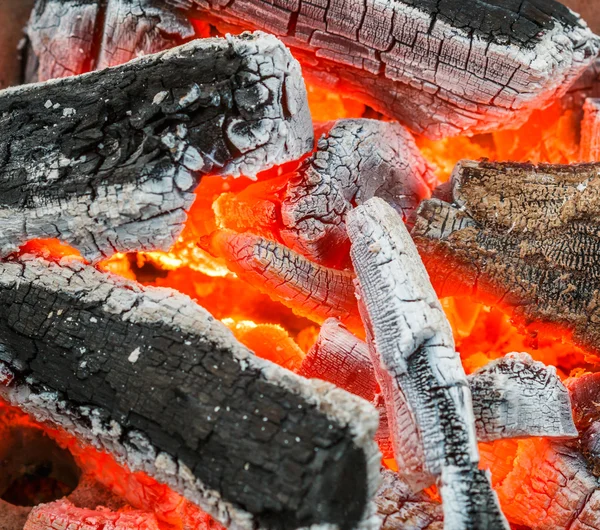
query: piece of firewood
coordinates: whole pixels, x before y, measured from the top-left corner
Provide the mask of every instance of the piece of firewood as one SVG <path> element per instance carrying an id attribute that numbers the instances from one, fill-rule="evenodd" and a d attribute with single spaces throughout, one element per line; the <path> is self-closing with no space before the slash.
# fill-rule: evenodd
<path id="1" fill-rule="evenodd" d="M 195 199 L 194 190 L 203 174 L 251 175 L 270 166 L 295 159 L 313 148 L 313 131 L 300 67 L 277 38 L 257 32 L 234 38 L 199 40 L 169 51 L 139 59 L 124 66 L 60 80 L 0 91 L 0 257 L 15 251 L 25 241 L 35 238 L 57 238 L 79 249 L 87 259 L 96 260 L 117 252 L 170 248 L 183 228 L 187 210 Z"/>
<path id="2" fill-rule="evenodd" d="M 25 24 L 34 4 L 34 0 L 2 0 L 0 3 L 0 20 L 2 24 L 2 31 L 0 34 L 0 90 L 17 83 L 21 82 L 22 72 L 20 44 L 25 35 L 24 30 Z"/>
<path id="3" fill-rule="evenodd" d="M 583 120 L 581 124 L 581 160 L 588 162 L 600 162 L 600 99 L 594 99 L 590 98 L 585 100 L 583 109 L 584 113 Z"/>
<path id="4" fill-rule="evenodd" d="M 401 475 L 414 489 L 438 480 L 442 494 L 446 529 L 479 528 L 508 528 L 486 475 L 476 468 L 479 460 L 471 397 L 466 376 L 454 347 L 451 329 L 410 236 L 397 212 L 381 199 L 373 198 L 348 213 L 346 221 L 351 242 L 351 257 L 357 276 L 356 285 L 359 304 L 369 339 L 368 344 L 378 382 L 385 396 L 395 455 Z"/>
<path id="5" fill-rule="evenodd" d="M 534 361 L 527 353 L 513 353 L 488 364 L 468 377 L 472 398 L 478 440 L 486 442 L 506 438 L 516 438 L 536 436 L 566 438 L 579 436 L 574 424 L 569 393 L 556 373 L 556 368 Z"/>
<path id="6" fill-rule="evenodd" d="M 571 86 L 566 93 L 561 99 L 561 105 L 564 110 L 575 110 L 579 113 L 581 111 L 586 99 L 591 98 L 600 98 L 600 58 L 596 58 L 583 72 Z"/>
<path id="7" fill-rule="evenodd" d="M 77 261 L 64 261 L 61 265 L 26 257 L 19 261 L 0 263 L 0 361 L 5 376 L 0 387 L 0 396 L 39 420 L 65 429 L 79 439 L 109 453 L 132 471 L 143 471 L 191 500 L 229 528 L 268 528 L 289 529 L 329 524 L 328 528 L 372 528 L 372 498 L 378 485 L 379 454 L 372 439 L 377 427 L 377 414 L 368 403 L 327 383 L 307 380 L 257 357 L 235 340 L 229 330 L 186 296 L 167 289 L 147 287 L 96 270 Z"/>
<path id="8" fill-rule="evenodd" d="M 444 189 L 442 199 L 425 200 L 419 208 L 412 233 L 438 295 L 473 295 L 491 305 L 498 305 L 510 313 L 515 322 L 534 331 L 545 330 L 566 336 L 590 352 L 600 352 L 600 332 L 595 324 L 600 318 L 600 307 L 597 303 L 600 275 L 600 255 L 597 235 L 600 210 L 600 164 L 560 166 L 462 161 L 455 169 L 450 186 Z"/>
<path id="9" fill-rule="evenodd" d="M 238 233 L 228 230 L 217 230 L 199 244 L 216 257 L 224 258 L 229 269 L 249 284 L 290 308 L 297 314 L 321 323 L 331 317 L 339 318 L 354 333 L 361 333 L 362 327 L 353 285 L 354 273 L 328 268 L 312 262 L 281 244 L 251 233 Z"/>
<path id="10" fill-rule="evenodd" d="M 411 134 L 400 124 L 366 119 L 338 120 L 319 141 L 316 152 L 306 160 L 289 182 L 281 207 L 282 230 L 281 237 L 289 247 L 322 264 L 333 266 L 338 265 L 341 259 L 347 256 L 349 242 L 344 222 L 345 214 L 355 206 L 375 196 L 383 198 L 390 204 L 406 219 L 424 198 L 428 198 L 436 181 L 432 169 L 421 155 Z"/>
<path id="11" fill-rule="evenodd" d="M 375 497 L 375 502 L 378 509 L 378 516 L 382 519 L 381 530 L 443 530 L 443 516 L 441 504 L 424 493 L 414 493 L 408 485 L 395 473 L 389 470 L 382 470 L 383 481 Z"/>

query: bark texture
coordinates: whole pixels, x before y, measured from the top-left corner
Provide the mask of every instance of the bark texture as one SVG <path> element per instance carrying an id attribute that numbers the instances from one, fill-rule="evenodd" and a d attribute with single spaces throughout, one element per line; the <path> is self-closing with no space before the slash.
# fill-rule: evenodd
<path id="1" fill-rule="evenodd" d="M 83 441 L 108 452 L 133 471 L 143 471 L 187 497 L 228 527 L 245 529 L 266 528 L 289 529 L 308 526 L 348 529 L 373 527 L 371 499 L 377 487 L 380 457 L 372 440 L 377 426 L 376 412 L 367 403 L 326 383 L 310 382 L 253 355 L 234 339 L 230 331 L 187 297 L 167 289 L 146 288 L 73 261 L 61 265 L 24 257 L 20 262 L 0 263 L 0 363 L 13 380 L 0 387 L 0 396 L 44 422 L 62 427 Z"/>
<path id="2" fill-rule="evenodd" d="M 28 18 L 34 4 L 34 0 L 3 0 L 0 4 L 0 20 L 2 24 L 2 30 L 0 34 L 0 89 L 20 83 L 22 78 L 21 52 L 19 48 L 20 43 L 25 36 L 24 30 Z"/>
<path id="3" fill-rule="evenodd" d="M 468 377 L 471 390 L 478 440 L 486 442 L 499 439 L 538 436 L 565 438 L 579 436 L 573 420 L 569 393 L 557 375 L 555 368 L 533 360 L 527 353 L 514 353 L 487 365 Z"/>
<path id="4" fill-rule="evenodd" d="M 353 286 L 354 275 L 350 272 L 327 268 L 310 261 L 281 244 L 250 233 L 238 233 L 227 230 L 218 230 L 201 243 L 213 256 L 224 258 L 229 269 L 245 281 L 290 308 L 297 314 L 321 323 L 332 317 L 337 318 L 355 333 L 361 333 L 362 327 Z"/>
<path id="5" fill-rule="evenodd" d="M 591 99 L 586 99 L 583 109 L 584 113 L 583 120 L 581 124 L 581 160 L 588 162 L 600 162 L 600 99 Z"/>
<path id="6" fill-rule="evenodd" d="M 409 132 L 400 124 L 364 119 L 349 119 L 336 122 L 326 135 L 319 140 L 316 152 L 306 160 L 289 182 L 281 208 L 282 228 L 281 236 L 289 247 L 322 264 L 336 266 L 346 255 L 350 246 L 344 221 L 345 214 L 355 206 L 375 196 L 380 197 L 390 203 L 406 220 L 423 199 L 428 198 L 436 182 L 432 169 L 423 158 Z"/>
<path id="7" fill-rule="evenodd" d="M 565 335 L 588 351 L 600 352 L 600 333 L 596 324 L 600 319 L 600 289 L 598 273 L 600 267 L 597 232 L 598 216 L 600 212 L 600 165 L 555 166 L 463 161 L 456 167 L 450 186 L 437 198 L 423 202 L 419 208 L 412 234 L 439 296 L 456 295 L 475 295 L 488 303 L 504 307 L 516 322 L 533 330 L 548 330 L 552 333 Z"/>
<path id="8" fill-rule="evenodd" d="M 31 238 L 57 238 L 78 248 L 87 259 L 94 260 L 125 250 L 169 249 L 182 230 L 187 210 L 195 199 L 194 190 L 203 174 L 252 174 L 278 163 L 296 159 L 312 148 L 313 132 L 301 70 L 286 48 L 274 37 L 259 33 L 224 39 L 205 39 L 119 67 L 72 78 L 6 90 L 0 94 L 0 203 L 0 256 L 10 253 Z"/>
<path id="9" fill-rule="evenodd" d="M 350 212 L 346 219 L 351 243 L 351 257 L 357 276 L 357 296 L 369 338 L 369 348 L 378 381 L 386 400 L 388 419 L 400 472 L 412 487 L 429 483 L 435 478 L 441 478 L 446 529 L 479 528 L 508 528 L 491 488 L 488 478 L 477 469 L 478 453 L 471 396 L 459 356 L 455 351 L 450 327 L 428 278 L 427 274 L 400 216 L 381 199 L 374 198 Z M 471 496 L 468 491 L 478 492 Z"/>

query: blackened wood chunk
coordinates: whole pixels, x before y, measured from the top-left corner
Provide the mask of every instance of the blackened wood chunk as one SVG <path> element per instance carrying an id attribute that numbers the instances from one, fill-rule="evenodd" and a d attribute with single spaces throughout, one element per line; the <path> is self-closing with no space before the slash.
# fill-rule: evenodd
<path id="1" fill-rule="evenodd" d="M 382 471 L 383 480 L 375 498 L 379 516 L 382 520 L 381 530 L 443 530 L 443 514 L 441 504 L 429 497 L 424 493 L 414 493 L 408 485 L 395 473 L 389 470 Z"/>
<path id="2" fill-rule="evenodd" d="M 388 422 L 401 475 L 414 489 L 434 479 L 441 480 L 446 530 L 471 528 L 490 529 L 509 529 L 487 477 L 476 468 L 479 461 L 472 404 L 466 376 L 455 348 L 450 327 L 409 234 L 397 212 L 379 198 L 373 198 L 348 213 L 346 221 L 352 246 L 351 257 L 357 276 L 357 297 L 369 339 L 368 343 L 377 379 L 386 400 Z"/>
<path id="3" fill-rule="evenodd" d="M 502 128 L 512 128 L 525 121 L 534 109 L 543 107 L 562 95 L 598 53 L 599 41 L 579 17 L 554 0 L 497 1 L 487 0 L 334 0 L 316 3 L 310 0 L 266 2 L 259 0 L 187 0 L 187 5 L 196 5 L 201 14 L 215 20 L 244 27 L 260 28 L 277 34 L 306 57 L 306 70 L 311 77 L 361 99 L 377 110 L 404 123 L 417 132 L 437 137 L 463 133 L 489 132 Z"/>
<path id="4" fill-rule="evenodd" d="M 0 89 L 20 83 L 22 80 L 22 70 L 20 45 L 25 36 L 25 24 L 34 4 L 34 0 L 3 0 L 0 3 L 0 20 L 2 25 L 2 29 L 0 33 Z"/>
<path id="5" fill-rule="evenodd" d="M 234 38 L 198 40 L 163 53 L 145 57 L 123 66 L 75 77 L 7 90 L 0 95 L 0 256 L 8 254 L 31 238 L 58 238 L 78 248 L 88 259 L 95 260 L 123 250 L 168 249 L 182 230 L 187 210 L 195 199 L 194 190 L 203 174 L 251 175 L 270 166 L 298 158 L 313 147 L 312 126 L 300 66 L 278 39 L 258 32 Z"/>
<path id="6" fill-rule="evenodd" d="M 472 395 L 474 412 L 479 441 L 490 441 L 503 438 L 513 438 L 539 436 L 566 438 L 579 436 L 573 420 L 569 393 L 558 376 L 555 368 L 533 360 L 527 353 L 513 353 L 483 367 L 468 378 Z"/>
<path id="7" fill-rule="evenodd" d="M 412 233 L 439 296 L 456 295 L 475 295 L 488 303 L 504 307 L 517 323 L 535 330 L 552 328 L 552 333 L 565 335 L 590 352 L 600 352 L 600 331 L 595 323 L 600 319 L 598 296 L 600 285 L 600 242 L 597 235 L 600 210 L 600 164 L 557 166 L 462 161 L 456 168 L 452 180 L 452 204 L 436 199 L 424 201 L 419 208 Z"/>
<path id="8" fill-rule="evenodd" d="M 432 170 L 420 153 L 411 134 L 401 124 L 367 119 L 338 120 L 324 137 L 319 140 L 316 152 L 306 160 L 289 182 L 281 208 L 282 220 L 284 227 L 280 234 L 287 245 L 317 262 L 332 266 L 337 265 L 347 256 L 349 242 L 344 221 L 345 214 L 356 205 L 376 196 L 386 200 L 406 219 L 424 198 L 428 198 L 436 180 Z"/>
<path id="9" fill-rule="evenodd" d="M 74 261 L 57 264 L 25 257 L 21 261 L 0 263 L 0 365 L 14 375 L 9 385 L 0 385 L 0 396 L 41 421 L 62 427 L 82 440 L 110 453 L 133 471 L 143 471 L 176 490 L 228 527 L 246 529 L 265 528 L 288 529 L 321 525 L 339 529 L 370 528 L 371 500 L 378 484 L 379 454 L 372 440 L 377 426 L 377 414 L 368 403 L 326 383 L 310 382 L 257 357 L 235 340 L 229 330 L 186 296 L 167 289 L 144 287 Z"/>

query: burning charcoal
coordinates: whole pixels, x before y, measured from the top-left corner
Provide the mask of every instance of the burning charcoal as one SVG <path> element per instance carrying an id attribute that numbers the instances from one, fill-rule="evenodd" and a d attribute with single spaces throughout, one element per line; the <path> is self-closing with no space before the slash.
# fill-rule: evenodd
<path id="1" fill-rule="evenodd" d="M 203 16 L 213 21 L 245 27 L 261 28 L 279 35 L 306 57 L 306 71 L 312 77 L 364 101 L 383 113 L 409 125 L 414 131 L 434 137 L 490 131 L 503 127 L 513 128 L 526 120 L 533 110 L 542 107 L 561 95 L 598 53 L 598 41 L 582 20 L 558 2 L 551 0 L 526 0 L 522 2 L 483 2 L 476 0 L 437 2 L 417 2 L 410 0 L 372 2 L 337 0 L 317 4 L 304 1 L 273 4 L 250 0 L 235 0 L 226 4 L 213 0 L 195 1 Z"/>
<path id="2" fill-rule="evenodd" d="M 240 528 L 293 528 L 326 524 L 333 528 L 351 528 L 366 524 L 372 514 L 371 500 L 379 478 L 379 454 L 372 440 L 377 424 L 376 412 L 365 402 L 326 383 L 310 382 L 253 355 L 234 339 L 230 331 L 187 297 L 167 289 L 143 287 L 134 282 L 107 275 L 77 261 L 64 261 L 61 265 L 25 257 L 19 261 L 0 264 L 0 357 L 5 373 L 12 372 L 11 384 L 0 386 L 0 396 L 39 420 L 61 428 L 99 449 L 108 452 L 133 472 L 141 471 L 166 484 L 205 510 L 225 525 Z"/>
<path id="3" fill-rule="evenodd" d="M 34 508 L 23 530 L 47 530 L 51 529 L 86 530 L 159 530 L 159 526 L 154 515 L 137 511 L 119 512 L 112 512 L 106 508 L 94 510 L 77 508 L 68 501 L 62 500 L 51 503 L 40 505 Z"/>
<path id="4" fill-rule="evenodd" d="M 566 110 L 580 110 L 583 106 L 587 98 L 596 98 L 600 97 L 600 58 L 596 58 L 571 86 L 561 100 L 562 108 Z"/>
<path id="5" fill-rule="evenodd" d="M 584 115 L 581 127 L 581 160 L 589 162 L 596 162 L 600 161 L 600 99 L 586 99 L 584 106 Z"/>
<path id="6" fill-rule="evenodd" d="M 319 140 L 317 151 L 302 166 L 290 181 L 281 209 L 281 214 L 284 227 L 280 234 L 287 245 L 315 261 L 332 266 L 340 264 L 340 258 L 346 256 L 349 242 L 344 222 L 344 215 L 355 206 L 377 195 L 387 201 L 405 218 L 417 207 L 421 200 L 430 196 L 430 186 L 434 187 L 436 179 L 430 167 L 421 155 L 410 133 L 399 124 L 365 119 L 351 119 L 337 121 L 327 134 Z"/>
<path id="7" fill-rule="evenodd" d="M 588 373 L 567 379 L 565 383 L 570 393 L 572 403 L 573 415 L 575 423 L 580 430 L 584 430 L 594 422 L 600 420 L 600 373 Z"/>
<path id="8" fill-rule="evenodd" d="M 6 255 L 31 238 L 57 238 L 78 248 L 88 259 L 95 260 L 122 250 L 168 249 L 182 230 L 187 210 L 195 198 L 194 189 L 203 174 L 252 174 L 267 167 L 296 158 L 312 148 L 312 126 L 299 65 L 276 38 L 258 33 L 235 38 L 198 40 L 171 51 L 143 58 L 120 67 L 68 79 L 1 91 L 0 96 L 0 133 L 4 141 L 0 145 L 0 255 Z"/>
<path id="9" fill-rule="evenodd" d="M 296 314 L 307 317 L 317 322 L 322 322 L 331 317 L 339 318 L 348 328 L 361 334 L 362 326 L 353 287 L 353 274 L 349 272 L 326 268 L 310 261 L 278 243 L 250 233 L 239 234 L 228 230 L 218 230 L 201 243 L 212 255 L 225 259 L 231 271 L 248 283 L 294 310 Z"/>
<path id="10" fill-rule="evenodd" d="M 29 14 L 33 6 L 34 0 L 2 0 L 0 3 L 0 20 L 2 23 L 2 31 L 0 34 L 0 89 L 19 83 L 21 79 L 22 68 L 20 62 L 20 56 L 19 45 L 24 36 L 24 28 Z"/>
<path id="11" fill-rule="evenodd" d="M 375 498 L 378 510 L 378 514 L 382 519 L 381 530 L 443 530 L 443 517 L 441 504 L 422 493 L 414 493 L 408 485 L 395 473 L 388 470 L 382 471 L 383 481 Z"/>
<path id="12" fill-rule="evenodd" d="M 503 438 L 513 438 L 534 436 L 577 437 L 578 433 L 573 420 L 569 393 L 557 375 L 555 368 L 533 360 L 527 353 L 514 353 L 490 363 L 468 378 L 472 395 L 473 409 L 476 420 L 478 441 L 490 441 Z"/>
<path id="13" fill-rule="evenodd" d="M 599 285 L 600 255 L 596 233 L 600 208 L 600 165 L 556 166 L 462 161 L 456 168 L 452 179 L 450 204 L 438 199 L 425 200 L 419 208 L 412 234 L 439 296 L 458 295 L 477 295 L 482 301 L 505 308 L 515 321 L 535 331 L 541 328 L 564 334 L 576 343 L 591 352 L 600 352 L 600 332 L 594 323 L 600 318 L 600 308 L 596 302 Z"/>
<path id="14" fill-rule="evenodd" d="M 422 486 L 441 476 L 441 491 L 444 502 L 445 528 L 508 528 L 491 488 L 488 478 L 477 469 L 479 458 L 471 399 L 466 376 L 454 347 L 451 329 L 428 278 L 424 267 L 400 216 L 381 199 L 373 198 L 350 212 L 346 220 L 352 245 L 351 256 L 357 276 L 357 296 L 369 338 L 369 348 L 378 381 L 385 397 L 397 462 L 403 476 L 412 487 Z M 469 496 L 468 491 L 477 492 Z"/>

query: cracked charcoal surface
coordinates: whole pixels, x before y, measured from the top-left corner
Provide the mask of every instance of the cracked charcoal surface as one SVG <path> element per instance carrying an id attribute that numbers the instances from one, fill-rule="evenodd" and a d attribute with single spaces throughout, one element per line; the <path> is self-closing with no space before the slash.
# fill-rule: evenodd
<path id="1" fill-rule="evenodd" d="M 452 205 L 437 199 L 425 200 L 419 208 L 412 234 L 439 296 L 472 294 L 492 305 L 500 305 L 508 310 L 516 322 L 535 330 L 543 327 L 544 332 L 563 334 L 588 351 L 600 352 L 600 334 L 596 323 L 600 318 L 598 270 L 600 270 L 597 220 L 600 212 L 600 165 L 544 166 L 464 161 L 456 167 L 452 182 Z"/>
<path id="2" fill-rule="evenodd" d="M 415 494 L 407 484 L 395 473 L 389 470 L 382 470 L 383 481 L 374 500 L 378 508 L 378 514 L 382 520 L 381 530 L 443 530 L 443 516 L 441 504 L 422 493 Z"/>
<path id="3" fill-rule="evenodd" d="M 327 3 L 304 0 L 232 0 L 164 0 L 162 20 L 170 32 L 184 37 L 188 28 L 182 20 L 183 16 L 207 18 L 227 33 L 233 26 L 261 29 L 280 36 L 303 60 L 306 74 L 313 80 L 357 97 L 387 115 L 396 118 L 416 131 L 434 137 L 491 131 L 524 123 L 533 110 L 544 106 L 563 94 L 599 51 L 599 42 L 579 17 L 554 0 L 525 0 L 521 2 L 497 2 L 489 0 L 399 0 L 333 0 Z M 46 8 L 51 13 L 53 26 L 72 27 L 74 12 L 59 17 L 60 7 Z M 152 18 L 143 22 L 133 20 L 136 42 L 144 41 L 140 30 L 146 22 L 152 37 L 160 27 Z M 128 0 L 135 4 L 157 6 L 152 0 Z M 74 55 L 77 45 L 74 41 L 66 46 L 68 54 Z M 44 24 L 32 40 L 43 41 Z M 43 7 L 58 0 L 37 0 Z M 69 0 L 76 4 L 87 4 L 86 0 Z M 109 0 L 109 6 L 125 1 Z"/>
<path id="4" fill-rule="evenodd" d="M 310 77 L 360 98 L 376 109 L 406 124 L 417 132 L 433 137 L 490 131 L 522 124 L 534 109 L 542 107 L 562 95 L 598 52 L 598 40 L 578 17 L 554 0 L 526 0 L 519 2 L 500 2 L 488 0 L 405 0 L 397 1 L 355 0 L 333 0 L 329 2 L 313 2 L 305 0 L 279 0 L 272 2 L 257 0 L 236 0 L 226 3 L 216 0 L 186 0 L 185 6 L 195 5 L 204 16 L 245 27 L 261 28 L 279 35 L 304 58 L 305 70 Z"/>
<path id="5" fill-rule="evenodd" d="M 356 286 L 361 312 L 369 338 L 368 344 L 378 382 L 386 399 L 389 423 L 401 476 L 414 488 L 431 483 L 433 478 L 441 479 L 445 530 L 469 528 L 509 529 L 487 478 L 476 469 L 479 459 L 475 430 L 475 423 L 467 379 L 455 349 L 450 327 L 428 278 L 424 267 L 400 216 L 381 199 L 373 198 L 350 212 L 346 219 L 351 243 L 351 257 L 357 275 Z M 470 490 L 479 492 L 474 497 L 463 492 Z"/>
<path id="6" fill-rule="evenodd" d="M 253 355 L 233 338 L 226 328 L 188 298 L 168 289 L 144 288 L 135 283 L 102 273 L 78 262 L 65 262 L 61 265 L 25 257 L 19 262 L 0 263 L 0 364 L 15 375 L 10 386 L 0 385 L 0 396 L 39 419 L 59 426 L 98 448 L 109 452 L 133 471 L 143 471 L 172 487 L 229 527 L 242 529 L 267 528 L 284 529 L 329 524 L 341 529 L 374 527 L 369 500 L 376 491 L 380 457 L 372 440 L 377 424 L 376 412 L 367 403 L 325 383 L 310 382 Z"/>
<path id="7" fill-rule="evenodd" d="M 533 360 L 527 353 L 514 353 L 492 362 L 468 377 L 471 393 L 478 437 L 478 441 L 490 441 L 503 438 L 514 438 L 534 436 L 559 437 L 578 437 L 578 432 L 573 421 L 569 393 L 557 375 L 555 368 Z"/>
<path id="8" fill-rule="evenodd" d="M 585 100 L 583 109 L 584 113 L 583 120 L 581 124 L 581 160 L 589 162 L 596 162 L 600 161 L 600 99 L 594 98 L 590 98 Z"/>
<path id="9" fill-rule="evenodd" d="M 250 233 L 239 234 L 228 230 L 219 230 L 212 234 L 205 244 L 208 250 L 214 255 L 225 259 L 229 269 L 245 281 L 290 308 L 297 314 L 311 319 L 320 323 L 331 317 L 337 318 L 351 330 L 360 333 L 362 326 L 354 293 L 352 273 L 324 267 L 310 261 L 281 244 Z"/>
<path id="10" fill-rule="evenodd" d="M 349 119 L 336 121 L 326 135 L 319 140 L 316 152 L 304 162 L 295 176 L 290 179 L 281 208 L 283 226 L 281 237 L 287 245 L 315 261 L 332 266 L 338 265 L 341 257 L 345 256 L 349 246 L 349 242 L 344 221 L 345 214 L 356 205 L 376 196 L 384 199 L 390 204 L 406 219 L 424 198 L 428 198 L 437 181 L 430 167 L 421 155 L 411 134 L 400 124 L 364 119 Z"/>
<path id="11" fill-rule="evenodd" d="M 0 89 L 17 84 L 21 82 L 22 72 L 20 57 L 19 45 L 24 36 L 24 28 L 34 3 L 34 0 L 3 0 L 0 4 L 0 21 L 2 21 L 2 31 L 0 34 Z"/>
<path id="12" fill-rule="evenodd" d="M 57 238 L 78 248 L 89 259 L 96 260 L 120 251 L 169 248 L 182 230 L 187 210 L 195 199 L 194 190 L 203 174 L 251 174 L 276 164 L 298 158 L 312 148 L 313 134 L 306 93 L 298 63 L 275 37 L 259 33 L 226 39 L 205 39 L 113 69 L 0 92 L 0 255 L 7 255 L 31 238 Z"/>

